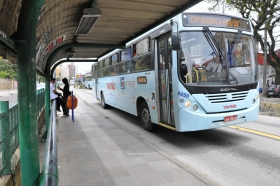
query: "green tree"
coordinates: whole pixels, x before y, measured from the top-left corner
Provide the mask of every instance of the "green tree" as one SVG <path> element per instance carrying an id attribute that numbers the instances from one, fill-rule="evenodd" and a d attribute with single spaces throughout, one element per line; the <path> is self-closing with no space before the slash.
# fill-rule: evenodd
<path id="1" fill-rule="evenodd" d="M 279 13 L 280 15 L 280 4 L 279 0 L 249 0 L 245 1 L 237 0 L 205 0 L 213 4 L 212 10 L 214 11 L 219 9 L 222 5 L 227 4 L 228 8 L 233 8 L 239 11 L 242 17 L 246 18 L 251 19 L 254 32 L 254 36 L 257 42 L 260 44 L 262 51 L 265 51 L 264 40 L 262 36 L 263 31 L 266 29 L 268 34 L 268 50 L 267 59 L 269 64 L 275 69 L 276 73 L 275 83 L 280 85 L 280 59 L 276 52 L 275 52 L 279 46 L 277 46 L 278 42 L 279 42 L 278 38 L 280 35 L 276 30 L 278 26 L 279 29 L 280 23 L 279 25 L 280 18 Z"/>
<path id="2" fill-rule="evenodd" d="M 17 67 L 16 65 L 11 63 L 9 60 L 5 59 L 0 59 L 0 78 L 5 78 L 6 76 L 10 76 L 10 78 L 18 79 L 17 78 Z"/>
<path id="3" fill-rule="evenodd" d="M 0 78 L 4 78 L 10 74 L 6 71 L 0 71 Z"/>

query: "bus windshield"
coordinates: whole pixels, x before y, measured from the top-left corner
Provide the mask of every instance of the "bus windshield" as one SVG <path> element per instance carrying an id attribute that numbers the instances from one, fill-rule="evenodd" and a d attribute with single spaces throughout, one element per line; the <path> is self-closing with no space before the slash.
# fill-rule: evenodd
<path id="1" fill-rule="evenodd" d="M 91 81 L 92 80 L 92 76 L 90 75 L 91 76 L 86 76 L 84 77 L 84 81 Z"/>
<path id="2" fill-rule="evenodd" d="M 253 46 L 253 40 L 251 36 L 243 34 L 240 30 L 238 33 L 196 31 L 180 32 L 181 44 L 181 49 L 178 54 L 179 60 L 178 59 L 179 76 L 186 85 L 193 86 L 223 86 L 252 83 L 257 81 L 257 67 L 255 55 L 255 50 Z"/>

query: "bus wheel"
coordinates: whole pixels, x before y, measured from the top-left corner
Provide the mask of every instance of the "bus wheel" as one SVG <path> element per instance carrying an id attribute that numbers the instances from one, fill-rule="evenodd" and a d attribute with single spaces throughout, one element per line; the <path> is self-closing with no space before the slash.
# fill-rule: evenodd
<path id="1" fill-rule="evenodd" d="M 107 109 L 109 106 L 105 103 L 105 99 L 103 93 L 101 93 L 101 105 L 103 109 Z"/>
<path id="2" fill-rule="evenodd" d="M 142 126 L 144 129 L 151 132 L 151 131 L 155 130 L 156 126 L 156 125 L 151 122 L 150 112 L 148 106 L 146 102 L 145 102 L 143 103 L 142 103 L 140 115 L 140 118 Z"/>

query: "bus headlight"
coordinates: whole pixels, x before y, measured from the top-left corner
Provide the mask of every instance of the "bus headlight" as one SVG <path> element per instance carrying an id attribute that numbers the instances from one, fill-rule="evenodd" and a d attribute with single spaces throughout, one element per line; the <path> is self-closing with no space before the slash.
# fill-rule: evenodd
<path id="1" fill-rule="evenodd" d="M 257 94 L 255 99 L 258 100 L 259 98 L 259 94 L 258 96 Z"/>
<path id="2" fill-rule="evenodd" d="M 185 103 L 185 107 L 188 108 L 193 104 L 189 101 L 186 101 Z"/>
<path id="3" fill-rule="evenodd" d="M 198 108 L 198 105 L 196 103 L 193 107 L 193 109 L 195 112 Z"/>
<path id="4" fill-rule="evenodd" d="M 254 99 L 253 97 L 252 104 L 254 104 L 256 100 L 255 101 L 255 97 Z"/>

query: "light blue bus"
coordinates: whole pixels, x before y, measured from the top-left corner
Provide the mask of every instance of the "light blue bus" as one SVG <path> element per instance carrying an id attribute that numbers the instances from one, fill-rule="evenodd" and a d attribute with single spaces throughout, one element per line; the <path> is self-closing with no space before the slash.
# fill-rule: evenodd
<path id="1" fill-rule="evenodd" d="M 84 76 L 84 80 L 83 85 L 84 83 L 85 88 L 90 89 L 92 88 L 92 74 L 89 74 Z"/>
<path id="2" fill-rule="evenodd" d="M 98 63 L 92 66 L 93 78 L 93 95 L 101 101 L 101 105 L 104 109 L 111 106 L 140 117 L 143 128 L 148 131 L 152 131 L 159 125 L 178 132 L 203 130 L 240 124 L 256 120 L 258 116 L 259 103 L 257 61 L 255 43 L 253 37 L 253 30 L 249 20 L 229 15 L 206 13 L 189 13 L 185 12 L 178 15 L 165 24 L 126 44 L 126 50 L 115 50 L 100 58 Z"/>

